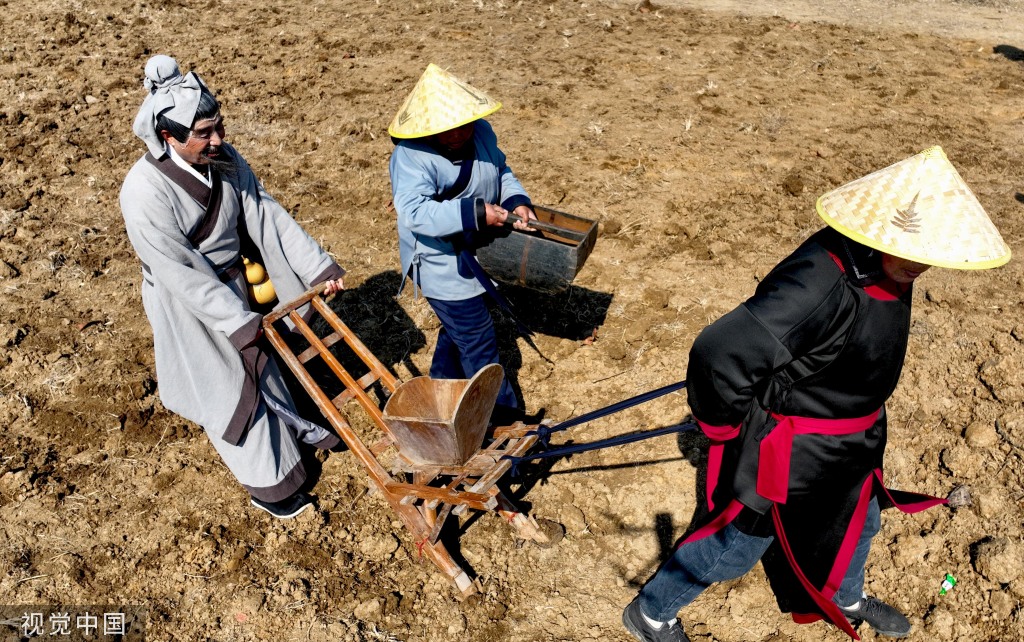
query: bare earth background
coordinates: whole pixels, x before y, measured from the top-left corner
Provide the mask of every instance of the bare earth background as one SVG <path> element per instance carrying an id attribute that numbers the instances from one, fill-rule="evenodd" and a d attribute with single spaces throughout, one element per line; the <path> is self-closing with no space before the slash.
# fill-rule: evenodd
<path id="1" fill-rule="evenodd" d="M 464 525 L 460 552 L 483 586 L 483 595 L 464 604 L 416 550 L 347 452 L 324 458 L 317 509 L 285 524 L 254 511 L 199 429 L 164 411 L 155 394 L 150 332 L 139 300 L 139 267 L 123 231 L 117 200 L 120 181 L 144 148 L 130 133 L 146 58 L 164 52 L 200 73 L 222 99 L 230 138 L 281 202 L 349 269 L 349 291 L 334 304 L 403 379 L 426 370 L 438 326 L 423 302 L 391 296 L 398 284 L 394 213 L 389 207 L 387 123 L 427 63 L 436 62 L 498 97 L 506 106 L 491 118 L 512 165 L 537 202 L 601 221 L 601 238 L 573 290 L 555 300 L 513 291 L 551 365 L 509 337 L 503 346 L 531 409 L 558 420 L 683 378 L 689 346 L 699 329 L 743 300 L 771 266 L 820 225 L 812 204 L 823 191 L 940 143 L 1020 257 L 1023 253 L 1024 1 L 647 2 L 464 1 L 225 0 L 0 1 L 0 484 L 0 601 L 11 604 L 139 604 L 148 607 L 153 640 L 626 640 L 619 613 L 694 518 L 704 445 L 697 436 L 668 437 L 557 461 L 546 474 L 526 477 L 524 505 L 567 528 L 564 541 L 550 550 L 517 543 L 502 520 L 487 514 Z M 871 556 L 867 589 L 912 614 L 916 639 L 1024 641 L 1024 488 L 1023 265 L 1017 257 L 1005 268 L 976 274 L 933 269 L 918 283 L 908 365 L 893 401 L 886 476 L 895 486 L 943 495 L 959 484 L 971 487 L 974 505 L 909 516 L 888 513 Z M 693 641 L 841 641 L 845 636 L 822 624 L 800 627 L 779 613 L 760 571 L 714 588 L 682 613 Z M 577 441 L 672 424 L 687 416 L 684 396 L 675 395 L 576 430 Z M 947 571 L 960 581 L 950 594 L 937 595 Z"/>

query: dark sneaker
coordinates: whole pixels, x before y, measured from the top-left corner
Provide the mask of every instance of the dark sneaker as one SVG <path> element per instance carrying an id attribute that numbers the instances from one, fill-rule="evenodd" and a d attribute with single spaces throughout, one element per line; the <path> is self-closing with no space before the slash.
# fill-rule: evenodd
<path id="1" fill-rule="evenodd" d="M 690 642 L 681 625 L 676 621 L 671 624 L 663 624 L 661 628 L 657 629 L 648 624 L 641 611 L 638 599 L 634 599 L 624 610 L 622 620 L 625 627 L 636 639 L 642 642 Z"/>
<path id="2" fill-rule="evenodd" d="M 252 505 L 280 519 L 288 519 L 296 516 L 311 506 L 313 502 L 313 498 L 309 495 L 303 492 L 298 492 L 283 500 L 276 502 L 266 502 L 255 498 L 251 498 Z"/>
<path id="3" fill-rule="evenodd" d="M 893 607 L 873 597 L 867 597 L 862 598 L 855 609 L 838 606 L 854 627 L 865 621 L 879 634 L 894 637 L 904 637 L 910 634 L 912 626 L 908 619 Z"/>

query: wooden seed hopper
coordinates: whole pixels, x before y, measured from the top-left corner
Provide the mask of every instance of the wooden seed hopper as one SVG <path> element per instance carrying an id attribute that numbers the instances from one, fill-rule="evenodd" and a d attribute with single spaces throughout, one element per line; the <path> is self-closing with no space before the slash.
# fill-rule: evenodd
<path id="1" fill-rule="evenodd" d="M 535 443 L 538 436 L 526 434 L 535 428 L 520 422 L 488 431 L 487 424 L 503 377 L 500 366 L 488 366 L 469 380 L 440 381 L 421 376 L 404 383 L 399 382 L 340 319 L 320 295 L 323 288 L 314 288 L 263 319 L 265 335 L 348 447 L 365 468 L 373 486 L 379 490 L 412 535 L 415 545 L 449 578 L 464 599 L 480 589 L 452 557 L 439 538 L 443 524 L 450 515 L 464 515 L 468 510 L 496 511 L 511 524 L 520 538 L 551 546 L 561 538 L 561 527 L 553 522 L 538 521 L 518 510 L 495 485 L 511 466 L 502 456 L 523 456 Z M 381 437 L 373 444 L 364 443 L 341 413 L 341 407 L 354 398 L 381 431 Z M 306 364 L 321 358 L 344 389 L 331 399 L 312 377 Z M 370 371 L 356 379 L 330 349 L 342 341 Z M 276 326 L 287 318 L 310 346 L 296 354 Z M 327 323 L 327 334 L 319 337 L 300 312 L 309 304 Z M 369 391 L 382 388 L 388 400 L 383 412 Z M 389 470 L 378 459 L 393 448 L 396 452 Z"/>
<path id="2" fill-rule="evenodd" d="M 411 464 L 462 466 L 480 450 L 504 375 L 501 366 L 492 364 L 480 370 L 471 380 L 435 380 L 428 377 L 416 377 L 398 387 L 385 406 L 383 416 L 398 444 L 402 457 Z"/>

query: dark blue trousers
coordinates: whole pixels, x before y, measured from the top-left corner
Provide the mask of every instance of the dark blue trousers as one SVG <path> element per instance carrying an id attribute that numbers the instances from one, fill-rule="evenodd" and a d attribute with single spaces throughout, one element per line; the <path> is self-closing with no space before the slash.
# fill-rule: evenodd
<path id="1" fill-rule="evenodd" d="M 430 298 L 426 299 L 439 318 L 441 324 L 430 370 L 430 377 L 437 379 L 469 379 L 486 364 L 499 364 L 499 353 L 494 325 L 485 301 L 484 294 L 469 299 L 458 301 L 447 301 Z M 497 405 L 515 408 L 519 406 L 512 388 L 506 375 L 497 398 Z"/>

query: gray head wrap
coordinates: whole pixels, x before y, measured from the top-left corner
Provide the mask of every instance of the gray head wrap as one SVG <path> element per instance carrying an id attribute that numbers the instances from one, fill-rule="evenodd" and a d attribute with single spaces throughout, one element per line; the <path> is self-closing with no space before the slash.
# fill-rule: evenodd
<path id="1" fill-rule="evenodd" d="M 163 115 L 176 122 L 188 127 L 192 126 L 202 93 L 210 93 L 202 81 L 193 71 L 183 76 L 177 63 L 172 57 L 164 55 L 155 55 L 146 63 L 144 86 L 149 92 L 138 112 L 133 125 L 133 132 L 145 142 L 151 153 L 158 158 L 164 154 L 164 143 L 156 129 L 156 123 L 159 116 Z"/>

